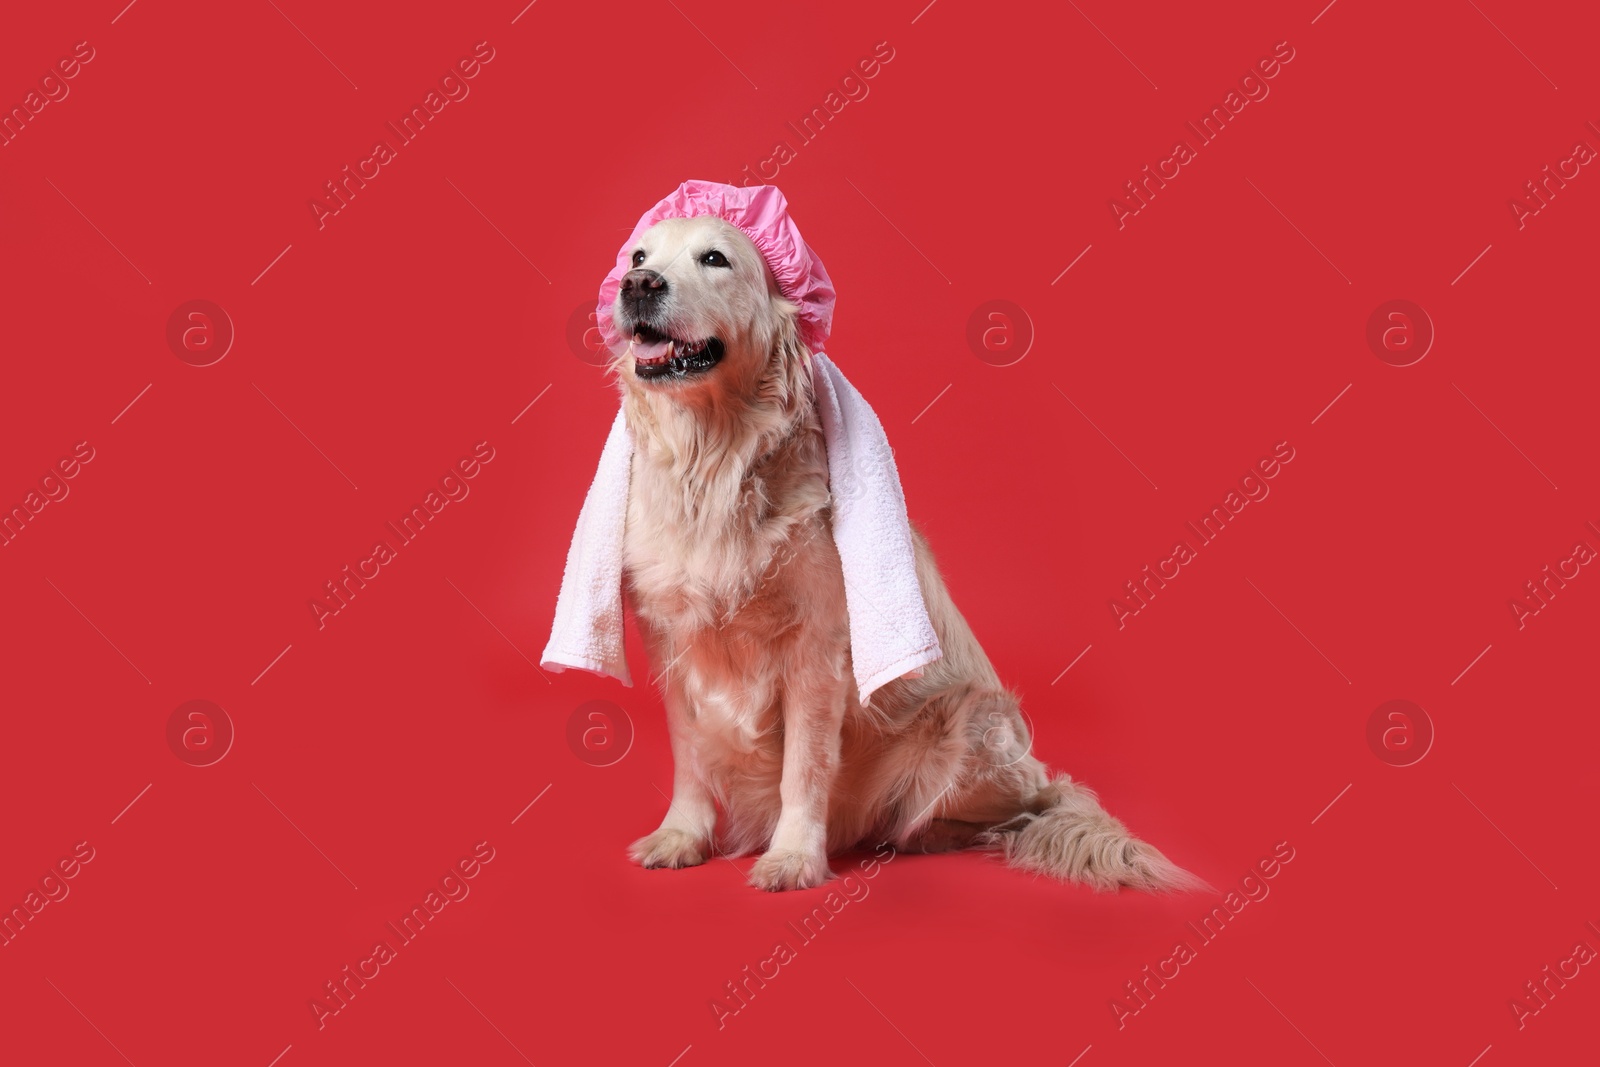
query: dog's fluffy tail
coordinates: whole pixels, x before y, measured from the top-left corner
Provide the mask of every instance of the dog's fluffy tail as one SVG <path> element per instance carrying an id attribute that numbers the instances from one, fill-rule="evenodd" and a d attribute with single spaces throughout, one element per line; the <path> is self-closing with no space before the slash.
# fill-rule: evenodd
<path id="1" fill-rule="evenodd" d="M 1208 889 L 1207 883 L 1173 864 L 1154 847 L 1133 837 L 1122 823 L 1102 808 L 1092 790 L 1063 775 L 1052 780 L 1039 794 L 1031 810 L 985 832 L 976 844 L 1001 851 L 1011 866 L 1059 879 L 1085 883 L 1097 890 L 1113 890 L 1123 886 L 1155 892 L 1184 892 Z"/>

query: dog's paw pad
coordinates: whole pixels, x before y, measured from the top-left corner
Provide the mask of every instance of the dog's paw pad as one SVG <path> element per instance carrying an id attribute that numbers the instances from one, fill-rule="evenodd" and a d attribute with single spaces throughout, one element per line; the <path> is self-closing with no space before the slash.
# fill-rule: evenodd
<path id="1" fill-rule="evenodd" d="M 814 856 L 798 851 L 773 849 L 765 853 L 752 868 L 749 879 L 751 885 L 767 891 L 780 891 L 813 888 L 826 882 L 832 875 L 825 856 L 819 855 Z"/>
<path id="2" fill-rule="evenodd" d="M 680 868 L 699 865 L 705 862 L 709 853 L 709 843 L 703 838 L 683 830 L 662 828 L 634 842 L 629 851 L 630 856 L 635 862 L 648 869 L 663 868 Z"/>

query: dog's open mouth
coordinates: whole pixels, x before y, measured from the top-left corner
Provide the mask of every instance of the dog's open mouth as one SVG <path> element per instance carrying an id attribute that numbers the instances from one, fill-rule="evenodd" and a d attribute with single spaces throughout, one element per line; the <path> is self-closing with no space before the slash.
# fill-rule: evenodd
<path id="1" fill-rule="evenodd" d="M 711 337 L 691 342 L 675 338 L 645 324 L 635 326 L 630 347 L 636 377 L 644 380 L 681 379 L 708 371 L 720 361 L 725 352 L 721 339 Z"/>

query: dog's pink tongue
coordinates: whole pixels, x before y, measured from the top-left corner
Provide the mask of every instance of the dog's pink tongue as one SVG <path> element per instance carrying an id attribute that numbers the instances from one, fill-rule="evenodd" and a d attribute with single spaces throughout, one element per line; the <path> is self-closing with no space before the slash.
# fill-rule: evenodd
<path id="1" fill-rule="evenodd" d="M 673 350 L 673 343 L 669 340 L 657 342 L 646 342 L 636 337 L 631 344 L 631 349 L 635 363 L 648 365 L 662 363 L 671 357 Z"/>

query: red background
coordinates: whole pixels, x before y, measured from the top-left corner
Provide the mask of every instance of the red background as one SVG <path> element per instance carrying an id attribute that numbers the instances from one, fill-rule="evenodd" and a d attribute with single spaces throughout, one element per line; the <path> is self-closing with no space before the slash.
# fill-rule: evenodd
<path id="1" fill-rule="evenodd" d="M 0 554 L 6 730 L 0 901 L 14 907 L 82 840 L 96 855 L 0 954 L 7 1061 L 88 1064 L 540 1063 L 936 1062 L 1548 1065 L 1593 1060 L 1600 978 L 1586 968 L 1520 1028 L 1507 1002 L 1596 933 L 1594 656 L 1600 581 L 1585 569 L 1520 630 L 1507 601 L 1595 533 L 1593 255 L 1600 181 L 1587 166 L 1520 230 L 1507 201 L 1581 140 L 1600 147 L 1593 12 L 1503 3 L 1142 5 L 811 4 L 479 2 L 335 10 L 295 0 L 237 5 L 115 0 L 10 11 L 0 42 L 0 97 L 9 109 L 83 39 L 96 55 L 1 153 L 5 386 L 0 399 L 0 501 L 13 508 L 82 440 L 96 455 Z M 1111 998 L 1170 951 L 1217 899 L 1105 895 L 1030 879 L 978 854 L 897 858 L 723 1028 L 708 1004 L 823 898 L 747 889 L 748 858 L 672 874 L 632 868 L 623 849 L 660 819 L 671 767 L 655 693 L 538 669 L 568 537 L 617 400 L 566 338 L 638 214 L 686 177 L 735 180 L 881 43 L 895 56 L 776 179 L 841 292 L 830 353 L 877 408 L 897 449 L 910 508 L 1002 676 L 1025 696 L 1042 757 L 1090 784 L 1136 831 L 1226 891 L 1283 841 L 1296 856 L 1216 940 L 1119 1029 Z M 308 1002 L 480 840 L 496 851 L 470 889 L 320 1030 Z M 307 603 L 483 440 L 495 450 L 470 490 L 320 630 Z M 1283 440 L 1296 456 L 1221 536 L 1120 630 L 1107 602 Z M 420 136 L 320 229 L 306 204 L 482 40 L 495 56 Z M 1295 55 L 1218 138 L 1119 230 L 1107 202 L 1285 40 Z M 1420 363 L 1390 366 L 1364 340 L 1373 309 L 1394 298 L 1422 306 L 1438 336 Z M 1394 698 L 1422 706 L 1437 735 L 1421 763 L 1391 767 L 1366 742 L 1373 709 Z M 964 338 L 975 308 L 996 298 L 1024 308 L 1034 337 L 1025 359 L 1004 368 L 979 360 Z M 194 698 L 224 707 L 237 735 L 220 763 L 189 766 L 167 745 L 168 718 Z M 237 333 L 220 363 L 190 366 L 165 341 L 173 309 L 196 298 L 221 306 Z M 568 717 L 586 700 L 614 701 L 636 734 L 619 763 L 591 767 L 567 744 Z"/>

